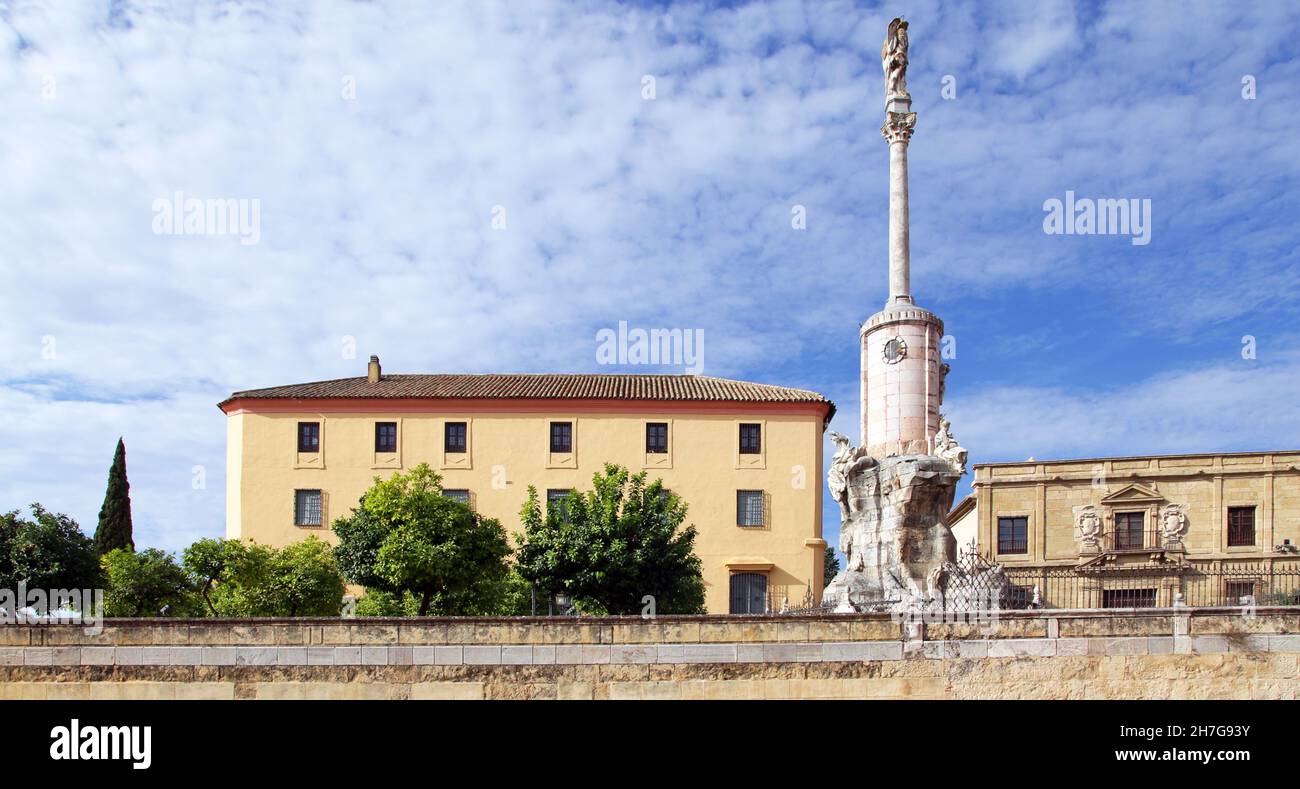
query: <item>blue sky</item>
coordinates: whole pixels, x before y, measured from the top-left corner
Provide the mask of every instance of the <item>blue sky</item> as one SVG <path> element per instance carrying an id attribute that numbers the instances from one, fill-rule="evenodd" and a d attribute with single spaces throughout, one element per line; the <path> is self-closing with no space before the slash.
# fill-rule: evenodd
<path id="1" fill-rule="evenodd" d="M 596 332 L 619 324 L 704 330 L 706 374 L 817 389 L 840 404 L 833 429 L 856 436 L 857 326 L 886 299 L 887 149 L 878 132 L 883 113 L 879 49 L 889 17 L 911 21 L 910 86 L 919 120 L 911 148 L 913 291 L 957 339 L 945 410 L 974 462 L 1130 454 L 1300 447 L 1297 217 L 1300 213 L 1300 13 L 1283 3 L 798 3 L 617 5 L 613 3 L 90 3 L 0 4 L 0 172 L 0 410 L 0 508 L 40 501 L 93 529 L 115 440 L 126 436 L 138 544 L 175 549 L 224 530 L 224 426 L 215 404 L 232 390 L 358 374 L 372 352 L 392 371 L 648 371 L 597 365 Z M 1152 201 L 1152 242 L 1136 247 L 1127 237 L 1045 235 L 1043 202 L 1066 194 Z M 153 201 L 174 195 L 260 201 L 260 241 L 252 246 L 226 235 L 156 235 Z M 807 229 L 790 227 L 794 205 L 807 208 Z M 1255 337 L 1256 359 L 1242 359 L 1243 336 Z M 506 229 L 491 226 L 496 206 L 505 208 Z M 655 98 L 643 97 L 644 76 L 654 76 Z"/>

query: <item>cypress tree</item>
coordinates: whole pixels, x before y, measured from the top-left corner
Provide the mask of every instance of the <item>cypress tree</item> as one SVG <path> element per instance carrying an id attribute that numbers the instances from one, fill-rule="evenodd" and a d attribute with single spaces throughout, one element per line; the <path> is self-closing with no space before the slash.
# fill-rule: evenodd
<path id="1" fill-rule="evenodd" d="M 128 482 L 126 468 L 124 442 L 120 437 L 109 473 L 105 498 L 99 514 L 98 524 L 94 537 L 96 551 L 101 555 L 118 548 L 134 551 L 133 533 Z"/>

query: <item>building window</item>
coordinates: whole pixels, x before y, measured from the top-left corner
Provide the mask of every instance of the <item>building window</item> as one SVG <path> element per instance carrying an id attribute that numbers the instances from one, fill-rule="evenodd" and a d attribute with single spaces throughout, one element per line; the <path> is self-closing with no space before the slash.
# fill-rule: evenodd
<path id="1" fill-rule="evenodd" d="M 1028 516 L 998 517 L 998 554 L 1028 554 Z"/>
<path id="2" fill-rule="evenodd" d="M 1114 550 L 1139 549 L 1144 548 L 1143 531 L 1145 513 L 1141 512 L 1115 513 L 1115 535 Z"/>
<path id="3" fill-rule="evenodd" d="M 319 422 L 300 422 L 298 425 L 298 452 L 303 453 L 311 453 L 318 452 L 320 447 L 320 426 Z"/>
<path id="4" fill-rule="evenodd" d="M 393 453 L 397 451 L 397 423 L 393 422 L 380 422 L 375 425 L 375 452 Z"/>
<path id="5" fill-rule="evenodd" d="M 1228 547 L 1241 546 L 1252 546 L 1256 545 L 1255 532 L 1255 507 L 1251 506 L 1244 507 L 1228 507 L 1228 536 L 1227 543 Z"/>
<path id="6" fill-rule="evenodd" d="M 467 489 L 444 489 L 442 494 L 446 497 L 468 506 L 470 503 L 470 491 Z"/>
<path id="7" fill-rule="evenodd" d="M 550 453 L 572 453 L 572 422 L 552 422 L 550 425 Z"/>
<path id="8" fill-rule="evenodd" d="M 764 490 L 738 490 L 737 495 L 737 525 L 741 527 L 750 528 L 762 527 L 766 525 L 765 514 Z"/>
<path id="9" fill-rule="evenodd" d="M 1008 584 L 999 597 L 998 603 L 1001 608 L 1021 610 L 1030 608 L 1034 601 L 1033 586 L 1014 585 Z M 993 595 L 987 595 L 990 599 Z"/>
<path id="10" fill-rule="evenodd" d="M 761 424 L 750 424 L 746 423 L 739 426 L 739 452 L 742 454 L 761 454 Z"/>
<path id="11" fill-rule="evenodd" d="M 295 490 L 295 526 L 321 526 L 321 511 L 322 491 L 318 490 Z"/>
<path id="12" fill-rule="evenodd" d="M 667 452 L 668 436 L 668 427 L 667 423 L 647 423 L 646 428 L 646 452 L 660 454 Z"/>
<path id="13" fill-rule="evenodd" d="M 467 422 L 446 422 L 444 428 L 444 452 L 449 453 L 465 453 L 467 449 Z"/>
<path id="14" fill-rule="evenodd" d="M 565 523 L 569 522 L 568 504 L 568 498 L 573 491 L 570 489 L 547 489 L 547 511 L 548 517 L 552 512 L 556 513 Z"/>
<path id="15" fill-rule="evenodd" d="M 1153 588 L 1139 588 L 1137 589 L 1110 589 L 1102 591 L 1102 608 L 1153 608 L 1156 604 L 1157 589 Z"/>
<path id="16" fill-rule="evenodd" d="M 749 572 L 732 573 L 730 577 L 730 601 L 729 614 L 762 614 L 767 612 L 767 578 L 765 574 Z"/>
<path id="17" fill-rule="evenodd" d="M 1250 605 L 1254 602 L 1256 582 L 1251 580 L 1225 582 L 1225 605 Z"/>

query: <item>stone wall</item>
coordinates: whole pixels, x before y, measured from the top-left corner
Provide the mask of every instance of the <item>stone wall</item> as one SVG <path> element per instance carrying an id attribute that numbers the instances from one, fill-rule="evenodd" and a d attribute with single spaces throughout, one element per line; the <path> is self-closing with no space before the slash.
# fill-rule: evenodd
<path id="1" fill-rule="evenodd" d="M 672 698 L 1295 698 L 1300 684 L 1300 610 L 1260 609 L 1249 619 L 1238 609 L 1174 609 L 1008 612 L 993 624 L 901 624 L 884 615 L 808 617 L 701 617 L 542 619 L 109 620 L 98 635 L 67 625 L 0 625 L 0 699 L 25 698 L 412 698 Z"/>

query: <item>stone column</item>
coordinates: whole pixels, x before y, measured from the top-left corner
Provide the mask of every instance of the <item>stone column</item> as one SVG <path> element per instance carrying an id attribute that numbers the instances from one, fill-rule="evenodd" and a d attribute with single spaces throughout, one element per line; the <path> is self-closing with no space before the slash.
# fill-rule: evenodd
<path id="1" fill-rule="evenodd" d="M 913 304 L 910 292 L 910 246 L 908 192 L 907 149 L 916 123 L 916 114 L 910 111 L 910 98 L 893 97 L 887 102 L 886 119 L 880 132 L 889 145 L 890 155 L 889 173 L 890 179 L 889 228 L 889 282 L 890 292 L 887 306 Z"/>

